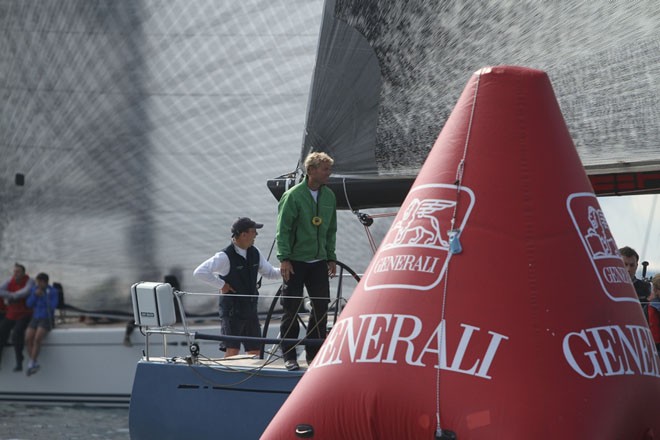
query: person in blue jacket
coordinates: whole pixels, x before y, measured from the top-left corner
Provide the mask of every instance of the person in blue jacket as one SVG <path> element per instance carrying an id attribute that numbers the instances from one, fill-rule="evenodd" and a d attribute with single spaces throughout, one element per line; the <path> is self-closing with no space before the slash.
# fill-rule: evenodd
<path id="1" fill-rule="evenodd" d="M 35 373 L 39 370 L 40 366 L 37 361 L 43 340 L 54 326 L 54 313 L 59 301 L 59 297 L 56 289 L 49 285 L 49 276 L 44 273 L 39 273 L 36 277 L 36 282 L 26 300 L 26 305 L 33 309 L 32 317 L 25 334 L 25 338 L 29 360 L 27 374 L 29 376 Z"/>

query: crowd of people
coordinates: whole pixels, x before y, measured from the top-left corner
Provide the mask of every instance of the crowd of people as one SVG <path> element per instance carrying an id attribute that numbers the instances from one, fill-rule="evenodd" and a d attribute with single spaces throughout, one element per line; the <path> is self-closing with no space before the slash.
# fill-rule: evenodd
<path id="1" fill-rule="evenodd" d="M 27 274 L 25 266 L 19 263 L 15 263 L 12 277 L 0 285 L 0 361 L 4 347 L 9 341 L 10 335 L 15 354 L 16 363 L 13 372 L 23 372 L 24 350 L 27 345 L 28 364 L 26 374 L 30 376 L 39 370 L 38 356 L 44 339 L 54 326 L 54 313 L 59 301 L 59 295 L 56 289 L 49 284 L 49 276 L 45 273 L 40 273 L 33 279 Z"/>

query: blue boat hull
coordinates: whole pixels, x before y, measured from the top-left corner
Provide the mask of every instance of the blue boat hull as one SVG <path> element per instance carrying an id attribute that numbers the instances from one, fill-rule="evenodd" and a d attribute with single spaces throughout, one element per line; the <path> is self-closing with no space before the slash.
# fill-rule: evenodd
<path id="1" fill-rule="evenodd" d="M 253 367 L 243 362 L 216 364 L 189 365 L 184 362 L 143 361 L 138 362 L 130 403 L 129 420 L 130 436 L 132 440 L 152 439 L 156 438 L 161 440 L 186 438 L 205 439 L 258 439 L 268 424 L 292 391 L 304 371 L 289 372 L 281 368 L 269 367 Z"/>

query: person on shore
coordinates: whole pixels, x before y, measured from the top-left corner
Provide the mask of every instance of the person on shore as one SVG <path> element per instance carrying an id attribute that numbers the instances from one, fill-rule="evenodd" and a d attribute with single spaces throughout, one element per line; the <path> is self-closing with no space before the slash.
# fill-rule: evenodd
<path id="1" fill-rule="evenodd" d="M 329 276 L 334 276 L 336 272 L 336 258 L 335 251 L 337 224 L 335 194 L 326 185 L 331 173 L 334 160 L 324 152 L 313 152 L 306 157 L 305 164 L 306 175 L 303 181 L 285 192 L 279 202 L 276 242 L 284 282 L 282 303 L 284 310 L 280 328 L 281 338 L 297 339 L 299 332 L 298 313 L 302 310 L 303 298 L 303 288 L 306 288 L 311 301 L 311 312 L 307 326 L 307 338 L 325 339 L 327 330 L 327 312 L 329 301 Z M 283 343 L 282 348 L 285 366 L 289 370 L 298 370 L 296 346 L 290 343 Z M 305 350 L 307 363 L 311 363 L 320 347 L 308 345 Z"/>
<path id="2" fill-rule="evenodd" d="M 241 217 L 234 222 L 231 228 L 232 241 L 228 246 L 199 265 L 193 273 L 196 278 L 220 290 L 219 311 L 222 335 L 260 337 L 261 329 L 257 307 L 258 297 L 257 282 L 259 274 L 269 279 L 281 279 L 280 269 L 272 266 L 254 245 L 258 230 L 264 226 L 246 217 Z M 240 353 L 241 341 L 222 341 L 219 349 L 226 352 L 225 357 L 235 356 Z M 262 343 L 253 341 L 244 341 L 243 345 L 247 353 L 255 356 L 260 354 Z"/>
<path id="3" fill-rule="evenodd" d="M 26 272 L 26 268 L 21 264 L 15 263 L 12 277 L 0 285 L 0 297 L 4 302 L 6 306 L 6 312 L 5 317 L 0 323 L 0 360 L 4 348 L 11 333 L 16 359 L 16 365 L 13 372 L 22 372 L 24 341 L 25 331 L 32 315 L 32 311 L 26 304 L 26 299 L 34 285 L 34 281 L 29 276 Z"/>
<path id="4" fill-rule="evenodd" d="M 36 277 L 36 282 L 26 300 L 26 305 L 33 310 L 32 316 L 25 334 L 25 340 L 29 359 L 28 364 L 27 375 L 30 376 L 39 370 L 38 357 L 44 339 L 54 326 L 54 313 L 59 303 L 59 298 L 58 291 L 48 284 L 49 280 L 49 276 L 44 273 L 39 273 Z"/>

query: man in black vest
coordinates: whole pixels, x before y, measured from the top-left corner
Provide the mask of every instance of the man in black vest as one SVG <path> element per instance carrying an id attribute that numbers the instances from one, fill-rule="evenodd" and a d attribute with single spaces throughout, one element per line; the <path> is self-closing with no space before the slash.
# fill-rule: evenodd
<path id="1" fill-rule="evenodd" d="M 642 304 L 642 307 L 645 309 L 648 302 L 648 298 L 651 292 L 651 284 L 644 280 L 636 278 L 636 273 L 638 268 L 639 256 L 637 252 L 632 248 L 627 246 L 619 249 L 619 253 L 623 261 L 624 265 L 630 276 L 632 284 L 639 299 Z"/>
<path id="2" fill-rule="evenodd" d="M 199 265 L 194 272 L 195 277 L 219 289 L 221 294 L 219 305 L 219 310 L 222 335 L 261 337 L 261 328 L 257 312 L 257 304 L 258 298 L 257 283 L 258 273 L 269 279 L 277 279 L 281 277 L 279 268 L 274 268 L 254 245 L 257 232 L 264 225 L 255 222 L 248 217 L 237 218 L 231 227 L 232 241 L 227 247 Z M 239 354 L 241 342 L 225 341 L 220 344 L 220 349 L 226 352 L 226 357 L 233 356 Z M 248 354 L 259 356 L 262 344 L 255 342 L 244 342 L 243 346 Z"/>

